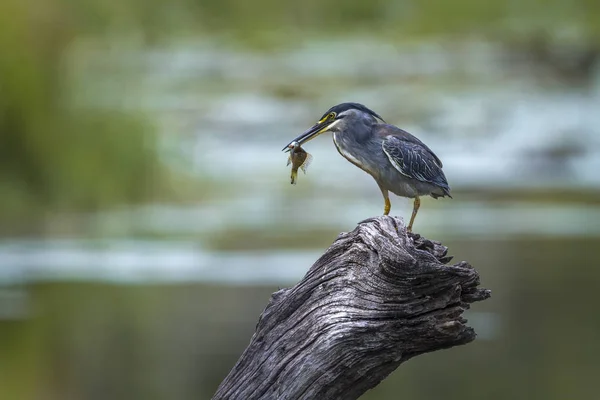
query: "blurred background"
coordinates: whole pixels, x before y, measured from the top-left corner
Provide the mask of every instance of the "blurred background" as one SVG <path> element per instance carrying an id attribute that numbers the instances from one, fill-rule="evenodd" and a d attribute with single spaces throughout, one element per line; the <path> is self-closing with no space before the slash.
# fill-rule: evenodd
<path id="1" fill-rule="evenodd" d="M 372 178 L 340 157 L 328 137 L 322 136 L 305 147 L 315 157 L 309 171 L 292 187 L 282 147 L 319 118 L 330 106 L 345 101 L 359 101 L 425 141 L 443 159 L 454 200 L 424 199 L 414 230 L 449 246 L 456 261 L 469 260 L 480 272 L 483 286 L 493 290 L 492 299 L 475 305 L 467 316 L 480 337 L 469 345 L 415 358 L 402 366 L 363 399 L 580 399 L 597 397 L 600 368 L 600 317 L 595 297 L 600 288 L 597 254 L 600 242 L 600 2 L 589 0 L 530 0 L 486 2 L 475 0 L 308 0 L 293 2 L 270 0 L 3 0 L 0 4 L 0 399 L 209 399 L 247 345 L 271 293 L 298 281 L 340 232 L 351 231 L 358 221 L 382 213 L 382 197 Z M 410 217 L 412 201 L 393 197 L 391 214 Z"/>

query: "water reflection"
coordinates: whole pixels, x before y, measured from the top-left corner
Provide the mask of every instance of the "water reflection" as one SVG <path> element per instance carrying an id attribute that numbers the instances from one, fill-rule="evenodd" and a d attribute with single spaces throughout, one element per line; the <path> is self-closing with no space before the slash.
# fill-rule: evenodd
<path id="1" fill-rule="evenodd" d="M 467 317 L 480 333 L 480 340 L 466 346 L 422 356 L 408 362 L 375 389 L 365 395 L 365 399 L 396 399 L 398 392 L 413 399 L 448 398 L 480 399 L 483 394 L 488 398 L 545 399 L 563 399 L 568 392 L 578 398 L 591 396 L 596 391 L 593 378 L 600 370 L 595 360 L 600 356 L 600 348 L 594 345 L 600 322 L 589 295 L 600 288 L 600 273 L 593 267 L 594 251 L 600 243 L 597 239 L 561 238 L 498 240 L 446 239 L 456 259 L 468 258 L 480 271 L 484 285 L 492 289 L 494 296 L 488 301 L 476 305 Z M 125 282 L 118 285 L 103 283 L 28 283 L 20 287 L 28 292 L 28 302 L 35 318 L 21 324 L 18 336 L 9 336 L 6 323 L 1 333 L 16 351 L 31 341 L 51 341 L 62 350 L 51 354 L 39 353 L 29 361 L 43 365 L 51 362 L 63 364 L 62 376 L 54 380 L 56 393 L 77 392 L 77 398 L 94 398 L 97 385 L 119 388 L 118 398 L 144 398 L 150 392 L 169 393 L 164 397 L 191 398 L 209 398 L 249 341 L 257 320 L 270 295 L 280 285 L 213 284 L 193 283 L 132 285 Z M 285 258 L 278 260 L 266 257 L 264 263 L 277 262 L 280 270 L 285 271 L 289 264 Z M 142 386 L 121 375 L 133 369 Z M 102 372 L 107 364 L 120 366 L 108 374 Z M 573 374 L 564 378 L 565 362 Z M 244 275 L 244 271 L 234 268 L 230 273 Z M 217 263 L 214 267 L 229 268 L 227 263 Z M 507 386 L 506 379 L 514 383 Z"/>
<path id="2" fill-rule="evenodd" d="M 373 212 L 373 205 L 364 199 L 361 207 L 348 202 L 349 210 L 329 210 L 326 220 L 320 212 L 292 218 L 292 223 L 278 223 L 268 218 L 267 209 L 245 218 L 234 211 L 240 202 L 235 202 L 227 212 L 227 204 L 211 205 L 203 208 L 151 208 L 129 212 L 96 215 L 92 218 L 108 225 L 103 235 L 127 234 L 151 237 L 155 239 L 115 239 L 5 240 L 0 243 L 0 282 L 31 282 L 53 280 L 96 280 L 118 282 L 202 282 L 252 285 L 266 283 L 289 285 L 299 280 L 308 268 L 335 238 L 341 229 L 347 231 L 354 228 L 352 220 L 357 221 Z M 492 206 L 482 202 L 453 202 L 443 208 L 435 208 L 433 199 L 419 220 L 419 231 L 426 235 L 435 235 L 439 238 L 488 238 L 510 240 L 520 237 L 536 237 L 550 240 L 554 237 L 574 238 L 579 237 L 600 237 L 600 208 L 596 206 L 566 206 L 513 203 L 505 203 Z M 289 209 L 328 207 L 323 202 L 315 205 L 305 201 L 288 205 Z M 197 223 L 203 215 L 214 215 L 219 212 L 232 217 L 204 219 L 203 225 Z M 312 236 L 311 240 L 303 239 L 303 231 Z M 128 223 L 123 225 L 124 215 L 128 216 Z"/>

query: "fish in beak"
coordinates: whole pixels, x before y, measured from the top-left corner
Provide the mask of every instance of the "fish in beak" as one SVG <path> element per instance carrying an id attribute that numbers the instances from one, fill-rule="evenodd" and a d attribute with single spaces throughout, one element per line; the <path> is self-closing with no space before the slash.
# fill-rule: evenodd
<path id="1" fill-rule="evenodd" d="M 291 175 L 291 184 L 295 185 L 297 181 L 298 168 L 301 168 L 306 175 L 306 171 L 312 160 L 312 156 L 308 153 L 296 142 L 292 142 L 289 147 L 290 147 L 290 155 L 288 159 L 287 165 L 292 164 Z"/>

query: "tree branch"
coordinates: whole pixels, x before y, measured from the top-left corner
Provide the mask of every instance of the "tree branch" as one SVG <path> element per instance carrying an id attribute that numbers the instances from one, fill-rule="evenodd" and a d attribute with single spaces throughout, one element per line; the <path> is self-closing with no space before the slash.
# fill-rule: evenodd
<path id="1" fill-rule="evenodd" d="M 405 361 L 420 354 L 472 342 L 476 335 L 461 315 L 472 302 L 484 300 L 490 296 L 490 291 L 478 288 L 480 275 L 465 261 L 450 266 L 445 264 L 452 258 L 447 256 L 447 248 L 439 243 L 407 232 L 401 220 L 386 216 L 361 221 L 354 231 L 340 236 L 313 265 L 302 280 L 293 287 L 276 291 L 259 319 L 252 341 L 216 392 L 214 399 L 355 399 L 377 384 Z"/>

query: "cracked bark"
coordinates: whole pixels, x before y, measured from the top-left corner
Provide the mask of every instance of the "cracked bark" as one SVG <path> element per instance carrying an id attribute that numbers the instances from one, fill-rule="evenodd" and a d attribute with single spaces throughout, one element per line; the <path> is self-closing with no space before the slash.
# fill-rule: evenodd
<path id="1" fill-rule="evenodd" d="M 447 248 L 439 243 L 407 232 L 401 220 L 386 215 L 361 222 L 352 232 L 341 234 L 295 286 L 275 292 L 259 319 L 256 330 L 247 348 L 218 389 L 213 399 L 356 399 L 379 383 L 402 363 L 417 355 L 468 343 L 476 338 L 474 330 L 466 325 L 462 315 L 472 302 L 484 300 L 490 296 L 489 290 L 479 288 L 479 274 L 465 261 L 446 266 L 452 257 L 447 256 Z"/>

